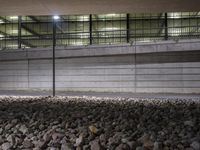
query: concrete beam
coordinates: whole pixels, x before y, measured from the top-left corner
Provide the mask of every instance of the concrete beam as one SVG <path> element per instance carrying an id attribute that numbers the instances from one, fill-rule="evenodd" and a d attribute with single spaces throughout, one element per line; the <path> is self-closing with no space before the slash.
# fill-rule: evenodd
<path id="1" fill-rule="evenodd" d="M 154 54 L 163 53 L 184 52 L 191 52 L 189 51 L 196 52 L 194 51 L 199 52 L 200 50 L 200 40 L 184 40 L 179 42 L 173 41 L 169 41 L 150 43 L 138 43 L 135 45 L 116 45 L 94 46 L 90 46 L 84 47 L 82 46 L 78 47 L 56 48 L 56 58 L 67 58 L 86 57 L 107 56 L 119 55 L 144 54 Z M 0 61 L 7 60 L 16 60 L 37 59 L 47 59 L 52 58 L 52 49 L 46 48 L 29 48 L 31 49 L 21 50 L 5 50 L 0 52 Z"/>
<path id="2" fill-rule="evenodd" d="M 152 12 L 178 12 L 183 11 L 181 12 L 194 11 L 199 11 L 200 0 L 191 0 L 190 1 L 186 0 L 114 0 L 116 1 L 110 0 L 100 0 L 102 1 L 96 0 L 55 0 L 35 0 L 34 2 L 31 0 L 0 0 L 0 15 L 53 15 L 58 14 L 56 15 L 71 14 L 92 14 L 115 13 L 119 13 Z"/>

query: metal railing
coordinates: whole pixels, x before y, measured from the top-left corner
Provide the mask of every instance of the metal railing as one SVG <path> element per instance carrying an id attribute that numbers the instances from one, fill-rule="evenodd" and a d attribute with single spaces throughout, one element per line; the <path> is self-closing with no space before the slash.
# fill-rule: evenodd
<path id="1" fill-rule="evenodd" d="M 56 47 L 83 45 L 88 45 L 109 44 L 130 43 L 134 41 L 146 42 L 167 40 L 176 39 L 193 39 L 200 38 L 200 16 L 197 12 L 195 16 L 188 16 L 184 14 L 182 17 L 172 18 L 165 13 L 163 13 L 156 17 L 152 16 L 148 17 L 148 16 L 139 17 L 127 14 L 122 17 L 115 18 L 113 17 L 108 19 L 100 18 L 95 18 L 91 15 L 88 16 L 88 19 L 84 20 L 68 20 L 64 18 L 56 22 Z M 0 23 L 0 50 L 5 49 L 31 48 L 44 47 L 52 47 L 53 37 L 53 20 L 40 20 L 36 18 L 30 17 L 35 20 L 18 20 L 22 17 L 19 17 L 17 21 L 12 22 L 3 18 L 3 22 Z M 10 32 L 15 30 L 18 29 L 16 33 Z M 189 22 L 186 25 L 185 22 Z"/>

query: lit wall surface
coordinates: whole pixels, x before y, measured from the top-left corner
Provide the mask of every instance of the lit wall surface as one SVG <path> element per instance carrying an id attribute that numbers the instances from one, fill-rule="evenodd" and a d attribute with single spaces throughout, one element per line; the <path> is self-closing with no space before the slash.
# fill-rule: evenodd
<path id="1" fill-rule="evenodd" d="M 135 14 L 117 14 L 83 15 L 63 16 L 59 16 L 59 19 L 56 20 L 56 46 L 61 47 L 83 45 L 117 44 L 130 43 L 139 41 L 142 42 L 158 41 L 174 39 L 192 39 L 200 37 L 200 12 L 185 12 L 183 13 L 165 13 L 149 14 L 145 13 Z M 0 50 L 5 49 L 16 49 L 20 47 L 25 48 L 50 47 L 52 46 L 53 18 L 52 16 L 0 16 Z"/>

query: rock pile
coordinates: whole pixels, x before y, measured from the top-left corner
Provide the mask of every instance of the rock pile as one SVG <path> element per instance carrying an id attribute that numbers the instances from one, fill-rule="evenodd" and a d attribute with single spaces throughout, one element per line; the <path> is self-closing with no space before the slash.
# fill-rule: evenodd
<path id="1" fill-rule="evenodd" d="M 101 98 L 91 97 L 35 97 L 0 97 L 0 150 L 41 150 L 45 149 L 50 150 L 185 150 L 200 150 L 200 105 L 199 101 L 187 100 L 189 101 L 176 99 L 172 100 L 164 99 L 160 100 L 146 99 Z"/>

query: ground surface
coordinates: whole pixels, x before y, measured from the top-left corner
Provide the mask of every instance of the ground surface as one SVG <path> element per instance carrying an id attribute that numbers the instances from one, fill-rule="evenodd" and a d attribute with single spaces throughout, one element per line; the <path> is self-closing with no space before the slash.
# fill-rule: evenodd
<path id="1" fill-rule="evenodd" d="M 137 98 L 118 98 L 77 97 L 57 97 L 53 98 L 49 97 L 0 97 L 0 149 L 6 150 L 11 149 L 38 150 L 42 149 L 55 150 L 91 150 L 102 150 L 106 149 L 111 150 L 182 150 L 200 150 L 200 101 L 197 97 L 194 99 L 188 97 L 188 99 L 170 98 L 151 99 Z"/>
<path id="2" fill-rule="evenodd" d="M 89 96 L 102 97 L 102 98 L 106 97 L 113 98 L 117 97 L 128 98 L 149 98 L 153 99 L 155 98 L 164 99 L 162 98 L 172 99 L 176 98 L 181 99 L 191 99 L 191 97 L 194 101 L 195 99 L 200 100 L 200 94 L 185 94 L 167 93 L 131 93 L 121 92 L 123 93 L 115 92 L 77 92 L 72 92 L 56 91 L 56 95 L 59 96 Z M 4 90 L 0 90 L 0 96 L 47 96 L 52 95 L 52 92 L 50 91 L 22 91 Z"/>

